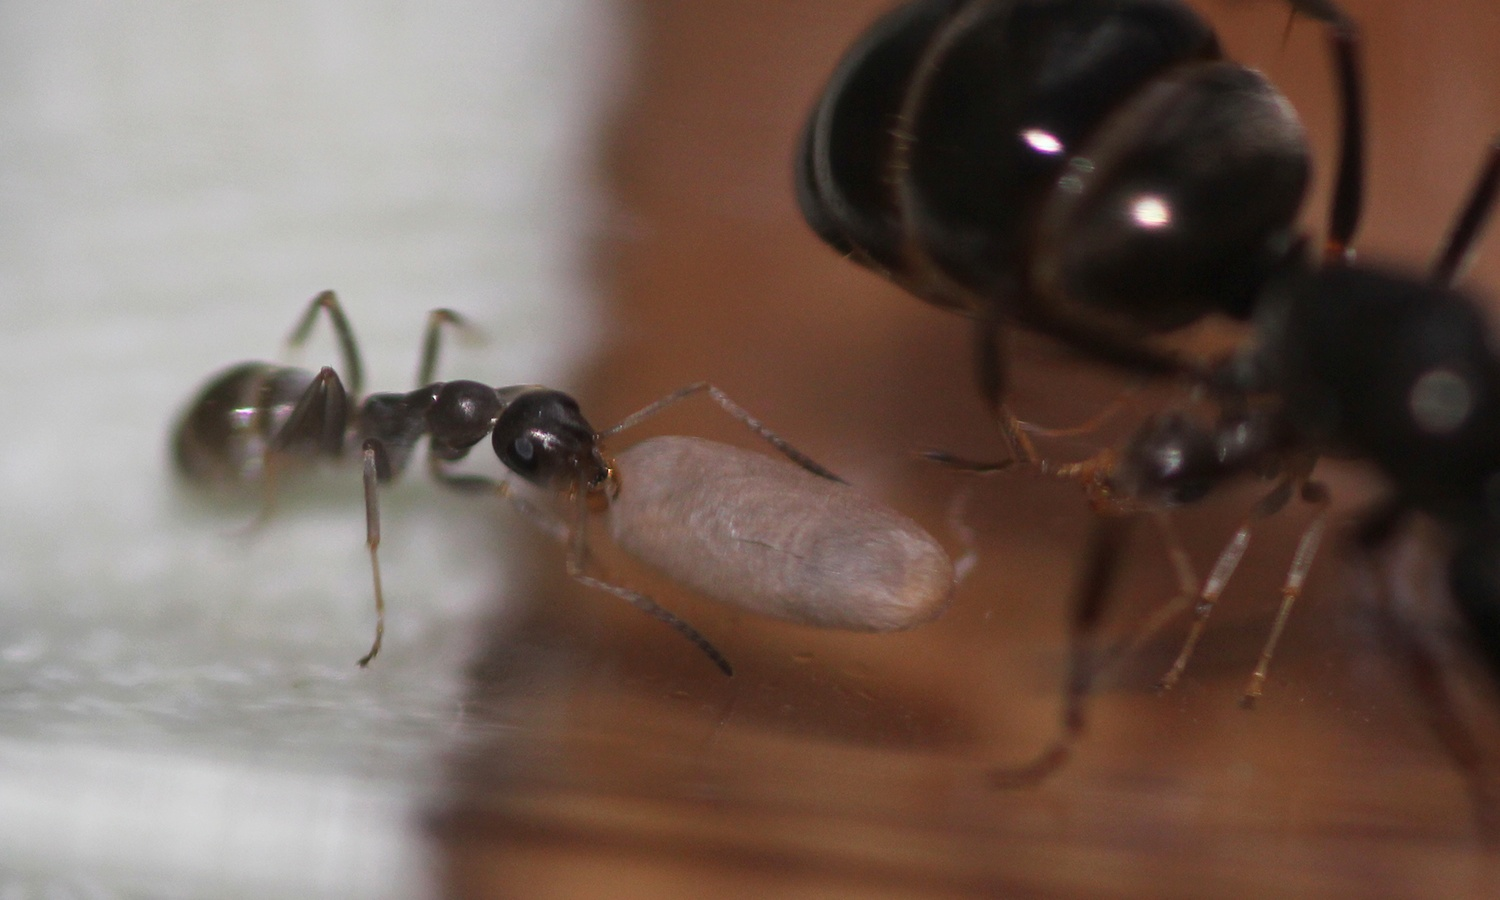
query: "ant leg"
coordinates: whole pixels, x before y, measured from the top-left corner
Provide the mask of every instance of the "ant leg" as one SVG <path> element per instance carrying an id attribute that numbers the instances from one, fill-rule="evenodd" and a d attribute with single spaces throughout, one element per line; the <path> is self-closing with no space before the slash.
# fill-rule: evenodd
<path id="1" fill-rule="evenodd" d="M 1430 628 L 1407 611 L 1423 608 L 1423 597 L 1413 596 L 1409 579 L 1390 574 L 1381 579 L 1373 564 L 1374 548 L 1367 544 L 1359 571 L 1379 599 L 1377 619 L 1385 643 L 1396 650 L 1423 701 L 1420 706 L 1427 724 L 1464 779 L 1471 798 L 1480 839 L 1490 850 L 1500 847 L 1500 788 L 1479 736 L 1462 707 L 1460 683 L 1450 673 L 1459 661 L 1450 649 L 1442 651 L 1434 640 L 1424 638 Z M 1389 528 L 1379 537 L 1379 543 L 1390 543 L 1393 534 Z"/>
<path id="2" fill-rule="evenodd" d="M 510 503 L 537 526 L 541 530 L 560 544 L 567 545 L 571 530 L 563 520 L 514 492 L 508 482 L 479 475 L 451 473 L 445 468 L 442 461 L 432 456 L 428 456 L 429 469 L 432 476 L 439 484 L 459 492 L 468 494 L 495 493 Z"/>
<path id="3" fill-rule="evenodd" d="M 732 666 L 720 651 L 693 627 L 643 594 L 590 576 L 585 572 L 588 556 L 585 526 L 587 509 L 581 506 L 578 523 L 573 527 L 514 492 L 508 482 L 475 475 L 450 473 L 443 469 L 439 461 L 433 459 L 430 467 L 434 478 L 444 486 L 466 493 L 494 491 L 513 505 L 541 530 L 560 543 L 568 545 L 567 569 L 568 575 L 586 586 L 609 593 L 625 601 L 672 628 L 696 646 L 726 675 L 733 675 Z M 585 495 L 579 494 L 580 505 L 586 501 Z"/>
<path id="4" fill-rule="evenodd" d="M 1135 397 L 1145 385 L 1141 382 L 1137 382 L 1122 391 L 1097 413 L 1077 425 L 1061 428 L 1051 428 L 1024 421 L 1018 423 L 1021 430 L 1031 436 L 1052 439 L 1069 438 L 1085 436 L 1093 433 L 1122 412 L 1133 406 Z"/>
<path id="5" fill-rule="evenodd" d="M 1177 658 L 1155 687 L 1160 692 L 1171 690 L 1179 680 L 1206 628 L 1207 621 L 1224 588 L 1232 577 L 1248 546 L 1250 538 L 1251 525 L 1248 521 L 1239 528 L 1216 560 L 1209 577 L 1197 594 L 1194 610 L 1195 618 Z"/>
<path id="6" fill-rule="evenodd" d="M 1331 201 L 1323 257 L 1329 264 L 1347 262 L 1352 256 L 1352 240 L 1359 227 L 1363 207 L 1365 142 L 1363 80 L 1358 29 L 1351 18 L 1332 0 L 1288 0 L 1294 16 L 1299 12 L 1325 25 L 1330 48 L 1340 112 L 1339 155 Z"/>
<path id="7" fill-rule="evenodd" d="M 1474 242 L 1483 230 L 1489 216 L 1493 212 L 1500 189 L 1500 135 L 1490 145 L 1485 163 L 1460 214 L 1456 219 L 1430 276 L 1433 283 L 1446 286 L 1452 284 L 1457 278 L 1472 248 Z"/>
<path id="8" fill-rule="evenodd" d="M 1385 624 L 1388 643 L 1396 646 L 1423 701 L 1422 705 L 1427 724 L 1463 776 L 1474 803 L 1474 813 L 1481 840 L 1490 848 L 1500 847 L 1500 792 L 1487 776 L 1489 765 L 1476 734 L 1466 723 L 1453 688 L 1435 653 L 1411 633 L 1412 624 L 1397 619 Z"/>
<path id="9" fill-rule="evenodd" d="M 1360 55 L 1359 31 L 1350 18 L 1330 0 L 1292 0 L 1293 7 L 1325 23 L 1331 51 L 1340 112 L 1339 153 L 1331 202 L 1323 257 L 1329 263 L 1347 262 L 1352 256 L 1352 242 L 1361 221 L 1364 195 L 1365 142 L 1364 85 Z"/>
<path id="10" fill-rule="evenodd" d="M 976 321 L 974 335 L 976 377 L 981 399 L 998 427 L 1011 459 L 1024 465 L 1033 466 L 1038 465 L 1038 454 L 1021 421 L 1002 398 L 1005 384 L 1005 361 L 1002 347 L 1003 329 L 996 315 L 989 314 Z"/>
<path id="11" fill-rule="evenodd" d="M 479 336 L 479 331 L 466 318 L 449 309 L 440 308 L 430 311 L 424 333 L 422 348 L 416 383 L 416 387 L 421 388 L 433 382 L 440 348 L 440 334 L 442 326 L 449 325 L 459 330 L 460 335 Z"/>
<path id="12" fill-rule="evenodd" d="M 946 522 L 950 531 L 957 540 L 962 551 L 954 561 L 953 565 L 955 586 L 963 583 L 976 567 L 979 558 L 977 532 L 967 521 L 968 506 L 973 496 L 973 482 L 962 484 L 951 496 L 945 514 Z"/>
<path id="13" fill-rule="evenodd" d="M 1157 683 L 1157 690 L 1162 693 L 1171 690 L 1179 680 L 1205 631 L 1208 619 L 1224 589 L 1236 570 L 1249 544 L 1252 526 L 1250 521 L 1245 521 L 1222 550 L 1210 573 L 1209 577 L 1197 594 L 1194 609 L 1195 618 L 1178 656 L 1170 668 Z"/>
<path id="14" fill-rule="evenodd" d="M 1126 539 L 1134 523 L 1133 518 L 1099 517 L 1095 522 L 1082 575 L 1076 589 L 1070 633 L 1069 667 L 1059 735 L 1030 762 L 1017 766 L 992 769 L 989 773 L 990 784 L 999 788 L 1015 788 L 1033 785 L 1046 778 L 1067 762 L 1086 729 L 1085 706 L 1097 672 L 1091 645 L 1097 630 Z"/>
<path id="15" fill-rule="evenodd" d="M 697 393 L 705 392 L 726 412 L 739 421 L 797 465 L 818 476 L 836 482 L 845 483 L 842 479 L 797 449 L 762 423 L 710 382 L 703 381 L 688 385 L 638 410 L 599 434 L 600 438 L 612 436 L 629 428 L 673 405 Z"/>
<path id="16" fill-rule="evenodd" d="M 1308 482 L 1303 485 L 1303 498 L 1319 507 L 1317 514 L 1305 530 L 1300 540 L 1281 592 L 1282 602 L 1255 669 L 1251 676 L 1241 701 L 1243 708 L 1253 708 L 1261 696 L 1270 663 L 1293 606 L 1301 594 L 1306 577 L 1318 550 L 1326 525 L 1327 510 L 1330 500 L 1327 490 L 1320 483 Z"/>
<path id="17" fill-rule="evenodd" d="M 336 371 L 330 367 L 324 367 L 319 370 L 292 409 L 283 425 L 271 438 L 266 452 L 296 455 L 338 457 L 342 452 L 348 421 L 348 394 Z"/>
<path id="18" fill-rule="evenodd" d="M 606 592 L 626 601 L 651 617 L 669 626 L 701 650 L 725 676 L 730 676 L 734 674 L 732 665 L 713 644 L 692 626 L 645 595 L 618 585 L 600 580 L 586 574 L 583 570 L 581 564 L 569 556 L 567 573 L 578 582 L 592 588 Z"/>
<path id="19" fill-rule="evenodd" d="M 589 576 L 584 570 L 587 557 L 586 524 L 587 518 L 586 495 L 582 493 L 578 494 L 579 516 L 573 530 L 566 564 L 568 575 L 586 586 L 606 592 L 629 603 L 648 615 L 672 628 L 701 650 L 726 676 L 733 676 L 733 667 L 724 655 L 704 636 L 684 620 L 662 607 L 648 596 L 621 586 Z"/>
<path id="20" fill-rule="evenodd" d="M 955 455 L 946 451 L 931 449 L 917 452 L 920 458 L 954 470 L 976 475 L 987 475 L 1010 469 L 1015 463 L 1015 459 L 1007 459 L 994 462 L 983 461 Z"/>
<path id="21" fill-rule="evenodd" d="M 1208 619 L 1223 591 L 1236 571 L 1248 547 L 1254 523 L 1280 510 L 1292 496 L 1292 481 L 1284 480 L 1263 497 L 1251 514 L 1241 525 L 1221 552 L 1197 596 L 1194 609 L 1195 619 L 1178 657 L 1157 684 L 1157 690 L 1161 692 L 1171 690 L 1179 680 L 1206 629 Z"/>
<path id="22" fill-rule="evenodd" d="M 1153 510 L 1152 518 L 1163 540 L 1164 549 L 1173 568 L 1178 584 L 1178 592 L 1159 607 L 1139 626 L 1126 644 L 1114 652 L 1110 666 L 1133 655 L 1149 641 L 1170 621 L 1185 610 L 1198 595 L 1201 582 L 1175 528 L 1171 522 L 1170 514 L 1164 510 Z"/>
<path id="23" fill-rule="evenodd" d="M 1199 583 L 1199 578 L 1188 554 L 1183 546 L 1176 528 L 1172 523 L 1168 511 L 1162 510 L 1156 512 L 1153 518 L 1163 539 L 1165 551 L 1172 565 L 1177 578 L 1183 601 L 1194 594 Z"/>
<path id="24" fill-rule="evenodd" d="M 362 393 L 363 375 L 361 359 L 352 330 L 333 291 L 325 290 L 314 297 L 286 341 L 288 348 L 298 348 L 307 338 L 320 310 L 326 313 L 335 331 L 341 350 L 350 393 L 357 397 Z"/>
<path id="25" fill-rule="evenodd" d="M 361 668 L 368 666 L 378 653 L 382 645 L 385 622 L 385 606 L 378 557 L 380 534 L 378 499 L 379 471 L 390 468 L 383 462 L 384 450 L 379 441 L 370 438 L 363 443 L 362 453 L 363 485 L 366 511 L 367 543 L 371 563 L 376 613 L 375 637 L 367 654 L 357 661 Z"/>
<path id="26" fill-rule="evenodd" d="M 340 457 L 348 419 L 347 394 L 337 373 L 331 367 L 323 367 L 313 378 L 278 431 L 270 437 L 262 454 L 261 493 L 261 509 L 246 530 L 254 531 L 270 519 L 275 510 L 279 472 L 283 465 L 292 458 Z M 270 415 L 270 404 L 264 394 L 267 384 L 262 383 L 255 393 L 259 395 L 254 414 L 259 421 L 266 422 Z"/>

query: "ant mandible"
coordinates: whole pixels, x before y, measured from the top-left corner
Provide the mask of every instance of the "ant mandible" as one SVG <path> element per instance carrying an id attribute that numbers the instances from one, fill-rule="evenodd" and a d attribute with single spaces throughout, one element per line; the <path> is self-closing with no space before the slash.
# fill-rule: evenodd
<path id="1" fill-rule="evenodd" d="M 359 664 L 367 667 L 383 644 L 385 604 L 377 555 L 381 536 L 377 488 L 404 471 L 420 438 L 427 437 L 430 475 L 440 484 L 461 491 L 498 492 L 569 549 L 566 568 L 575 580 L 625 600 L 684 635 L 728 676 L 733 670 L 725 656 L 692 626 L 639 592 L 587 575 L 586 521 L 591 512 L 603 512 L 613 538 L 626 552 L 688 587 L 756 613 L 812 626 L 881 633 L 914 627 L 940 615 L 951 597 L 954 579 L 947 554 L 918 524 L 854 490 L 782 439 L 707 381 L 689 385 L 645 407 L 604 431 L 594 430 L 571 395 L 538 385 L 489 386 L 475 381 L 433 381 L 442 327 L 466 325 L 456 313 L 440 309 L 429 314 L 416 389 L 408 393 L 373 393 L 359 400 L 363 379 L 357 342 L 333 291 L 315 296 L 288 338 L 293 346 L 304 342 L 321 312 L 331 321 L 341 349 L 347 384 L 331 366 L 315 372 L 264 362 L 238 363 L 213 378 L 190 405 L 173 436 L 174 457 L 180 473 L 197 484 L 261 484 L 266 515 L 282 470 L 344 457 L 346 446 L 358 446 L 363 475 L 367 539 L 377 616 L 374 642 Z M 689 437 L 658 436 L 630 446 L 611 460 L 602 442 L 683 400 L 704 393 L 795 465 L 727 445 Z M 509 482 L 449 469 L 487 436 L 507 471 L 564 501 L 568 514 L 562 519 L 516 493 Z"/>

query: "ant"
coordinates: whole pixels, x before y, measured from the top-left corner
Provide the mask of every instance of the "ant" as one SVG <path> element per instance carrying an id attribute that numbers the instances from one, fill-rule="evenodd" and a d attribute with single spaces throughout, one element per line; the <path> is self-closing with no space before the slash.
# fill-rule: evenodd
<path id="1" fill-rule="evenodd" d="M 1002 401 L 1001 327 L 1007 320 L 1040 331 L 1092 357 L 1139 372 L 1213 385 L 1215 367 L 1173 354 L 1155 339 L 1210 317 L 1247 321 L 1276 273 L 1306 262 L 1295 224 L 1312 168 L 1303 129 L 1286 99 L 1261 74 L 1224 58 L 1210 26 L 1177 0 L 1038 2 L 1034 0 L 921 0 L 901 6 L 873 25 L 840 62 L 807 122 L 796 166 L 798 196 L 805 218 L 825 241 L 929 302 L 974 318 L 978 386 L 1014 461 L 1051 476 L 1080 479 L 1097 507 L 1110 512 L 1161 511 L 1199 500 L 1218 485 L 1247 473 L 1279 480 L 1226 545 L 1206 581 L 1198 581 L 1165 518 L 1159 517 L 1185 598 L 1196 595 L 1199 618 L 1160 687 L 1173 687 L 1188 662 L 1214 603 L 1246 550 L 1253 524 L 1299 495 L 1317 508 L 1287 582 L 1294 600 L 1321 539 L 1327 493 L 1309 477 L 1316 456 L 1288 439 L 1271 415 L 1232 395 L 1218 424 L 1193 422 L 1178 414 L 1145 423 L 1124 453 L 1060 468 L 1037 455 L 1031 432 Z M 1294 0 L 1293 7 L 1326 23 L 1343 108 L 1341 153 L 1325 258 L 1342 258 L 1356 228 L 1362 202 L 1364 120 L 1356 29 L 1338 9 L 1320 0 Z M 1260 695 L 1269 661 L 1292 602 L 1287 600 L 1244 695 L 1247 706 Z M 1221 448 L 1224 459 L 1193 466 L 1194 492 L 1170 484 L 1185 475 L 1170 468 L 1185 452 L 1207 452 Z M 994 469 L 939 452 L 927 456 L 957 468 Z"/>
<path id="2" fill-rule="evenodd" d="M 1322 21 L 1331 50 L 1341 114 L 1338 160 L 1321 260 L 1295 226 L 1311 170 L 1306 140 L 1287 100 L 1258 73 L 1223 58 L 1211 27 L 1177 0 L 917 0 L 879 19 L 843 58 L 810 116 L 796 160 L 797 193 L 805 219 L 827 243 L 924 300 L 976 320 L 976 369 L 982 397 L 999 424 L 1014 462 L 1081 481 L 1098 506 L 1118 512 L 1159 511 L 1199 501 L 1227 481 L 1249 476 L 1275 480 L 1194 594 L 1197 620 L 1163 687 L 1178 677 L 1213 605 L 1248 544 L 1250 524 L 1298 496 L 1317 507 L 1285 582 L 1281 609 L 1244 698 L 1258 697 L 1274 647 L 1323 534 L 1328 492 L 1310 476 L 1319 456 L 1365 459 L 1385 474 L 1391 494 L 1358 532 L 1357 545 L 1373 554 L 1419 512 L 1441 523 L 1454 539 L 1447 584 L 1474 649 L 1500 677 L 1500 357 L 1487 342 L 1481 302 L 1453 285 L 1500 193 L 1500 141 L 1495 144 L 1428 277 L 1419 278 L 1354 263 L 1351 248 L 1363 204 L 1364 117 L 1357 28 L 1328 0 L 1291 0 L 1293 10 Z M 1063 467 L 1038 458 L 1023 424 L 1004 406 L 1000 332 L 1006 322 L 1037 330 L 1095 359 L 1147 376 L 1183 378 L 1214 412 L 1204 420 L 1173 409 L 1147 418 L 1122 452 Z M 1000 783 L 1033 782 L 1060 766 L 1083 727 L 1082 704 L 1093 675 L 1081 649 L 1097 622 L 1121 551 L 1124 528 L 1101 518 L 1081 571 L 1072 626 L 1074 648 L 1062 736 L 1030 766 L 995 773 Z M 1159 338 L 1213 316 L 1247 324 L 1249 340 L 1223 358 L 1200 362 L 1170 351 Z M 1466 747 L 1445 727 L 1442 740 L 1471 775 Z M 1420 648 L 1406 647 L 1409 665 L 1421 668 Z M 935 454 L 959 467 L 989 467 Z"/>
<path id="3" fill-rule="evenodd" d="M 361 400 L 362 368 L 354 335 L 333 291 L 314 296 L 287 340 L 292 347 L 304 342 L 321 312 L 330 320 L 340 346 L 348 385 L 331 366 L 315 372 L 263 362 L 240 363 L 216 375 L 189 406 L 172 439 L 177 467 L 188 480 L 202 484 L 261 484 L 266 516 L 282 470 L 344 457 L 346 446 L 359 446 L 376 614 L 375 640 L 358 665 L 368 666 L 383 644 L 385 604 L 378 560 L 380 525 L 377 487 L 404 471 L 420 438 L 427 437 L 429 471 L 437 483 L 462 492 L 497 492 L 568 548 L 567 571 L 578 582 L 617 596 L 669 626 L 696 645 L 726 676 L 734 671 L 722 653 L 689 624 L 639 592 L 587 575 L 586 521 L 590 513 L 603 513 L 616 544 L 637 559 L 700 592 L 757 613 L 813 626 L 879 632 L 911 628 L 939 616 L 951 597 L 954 579 L 947 554 L 918 524 L 861 494 L 793 447 L 707 381 L 685 386 L 600 432 L 591 427 L 571 395 L 535 384 L 492 387 L 475 381 L 433 381 L 443 326 L 468 327 L 457 313 L 439 308 L 428 315 L 416 389 L 408 393 L 372 393 Z M 602 442 L 678 402 L 702 392 L 795 464 L 697 438 L 666 436 L 644 440 L 609 458 Z M 562 519 L 516 493 L 509 482 L 449 469 L 487 436 L 507 471 L 560 500 L 568 513 Z"/>

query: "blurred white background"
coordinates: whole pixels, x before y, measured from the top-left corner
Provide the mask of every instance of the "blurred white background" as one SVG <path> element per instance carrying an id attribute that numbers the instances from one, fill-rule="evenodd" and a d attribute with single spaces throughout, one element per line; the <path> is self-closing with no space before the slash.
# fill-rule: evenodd
<path id="1" fill-rule="evenodd" d="M 482 346 L 451 346 L 439 374 L 498 383 L 560 381 L 590 341 L 588 288 L 581 274 L 594 218 L 592 138 L 610 104 L 621 22 L 603 0 L 401 3 L 312 2 L 119 4 L 17 0 L 0 6 L 0 509 L 0 896 L 415 896 L 427 889 L 424 853 L 413 816 L 432 784 L 434 755 L 457 728 L 465 634 L 498 616 L 505 528 L 526 527 L 488 504 L 440 497 L 418 471 L 385 498 L 383 560 L 390 611 L 385 651 L 369 672 L 355 668 L 374 626 L 358 478 L 353 468 L 320 480 L 314 500 L 289 499 L 263 530 L 243 533 L 255 507 L 219 512 L 175 486 L 165 448 L 175 416 L 213 371 L 244 359 L 279 359 L 282 340 L 311 294 L 338 289 L 363 347 L 369 389 L 409 389 L 425 311 L 443 305 L 470 314 L 489 338 Z M 314 367 L 337 360 L 323 327 L 298 361 Z"/>

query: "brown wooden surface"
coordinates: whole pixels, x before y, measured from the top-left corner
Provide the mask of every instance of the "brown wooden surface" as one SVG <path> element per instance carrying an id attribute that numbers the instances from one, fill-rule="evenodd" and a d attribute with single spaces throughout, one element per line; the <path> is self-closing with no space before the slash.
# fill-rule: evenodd
<path id="1" fill-rule="evenodd" d="M 1070 587 L 1092 519 L 1076 489 L 1014 475 L 981 484 L 971 519 L 981 536 L 982 562 L 945 619 L 910 634 L 873 637 L 827 634 L 742 616 L 655 579 L 600 547 L 606 566 L 690 620 L 734 660 L 740 672 L 727 681 L 681 639 L 616 601 L 562 581 L 560 552 L 538 547 L 533 611 L 477 665 L 467 732 L 448 772 L 453 803 L 433 816 L 454 897 L 1493 896 L 1500 892 L 1500 863 L 1479 850 L 1465 786 L 1425 725 L 1407 673 L 1391 664 L 1336 540 L 1317 565 L 1256 712 L 1235 705 L 1275 608 L 1277 590 L 1306 514 L 1294 509 L 1263 528 L 1179 690 L 1164 697 L 1150 691 L 1184 634 L 1179 620 L 1108 680 L 1091 705 L 1092 729 L 1069 767 L 1036 789 L 999 793 L 984 786 L 985 766 L 1025 760 L 1055 733 Z M 635 82 L 603 167 L 613 210 L 599 248 L 608 342 L 579 397 L 601 427 L 683 383 L 709 378 L 813 456 L 923 521 L 953 547 L 942 513 L 956 479 L 910 460 L 910 450 L 931 445 L 988 457 L 996 445 L 971 388 L 965 323 L 919 304 L 825 249 L 801 224 L 790 193 L 790 155 L 802 118 L 840 51 L 885 4 L 876 0 L 638 0 Z M 1425 266 L 1500 119 L 1500 6 L 1491 2 L 1348 2 L 1365 29 L 1371 113 L 1366 253 Z M 1268 71 L 1305 117 L 1323 176 L 1332 150 L 1329 69 L 1318 29 L 1299 24 L 1284 45 L 1280 3 L 1202 3 L 1233 55 Z M 1053 424 L 1083 420 L 1110 396 L 1115 383 L 1032 339 L 1018 338 L 1012 395 L 1022 416 Z M 1172 580 L 1154 534 L 1141 528 L 1130 553 L 1111 627 L 1120 634 L 1170 592 Z M 1196 565 L 1205 570 L 1255 496 L 1234 490 L 1180 517 Z M 643 428 L 743 441 L 738 428 L 704 403 Z M 1500 297 L 1500 254 L 1493 234 L 1470 280 Z M 1344 519 L 1363 496 L 1358 470 L 1330 469 Z M 1095 447 L 1084 440 L 1059 451 L 1082 456 Z"/>

